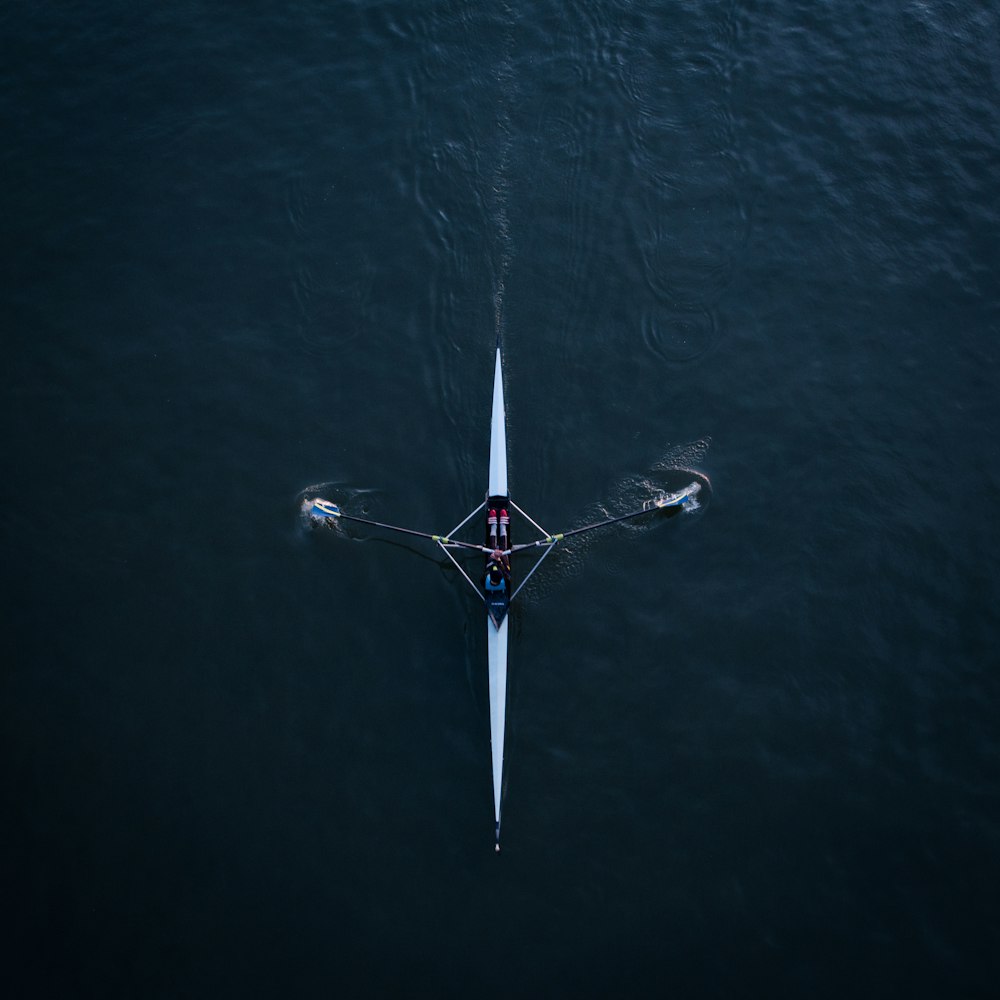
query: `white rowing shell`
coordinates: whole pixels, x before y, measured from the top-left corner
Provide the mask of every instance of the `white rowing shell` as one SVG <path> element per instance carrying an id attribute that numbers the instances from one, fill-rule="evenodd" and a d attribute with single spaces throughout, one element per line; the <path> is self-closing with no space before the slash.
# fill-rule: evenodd
<path id="1" fill-rule="evenodd" d="M 509 617 L 505 616 L 498 629 L 487 614 L 490 717 L 496 848 L 499 852 L 499 841 L 505 725 L 507 666 L 507 645 Z M 496 355 L 491 427 L 488 496 L 508 496 L 505 414 L 500 348 L 498 344 Z"/>

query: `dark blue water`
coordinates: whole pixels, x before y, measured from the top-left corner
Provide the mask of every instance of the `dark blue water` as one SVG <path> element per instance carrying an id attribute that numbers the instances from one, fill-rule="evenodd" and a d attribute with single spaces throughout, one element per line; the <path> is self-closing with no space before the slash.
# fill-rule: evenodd
<path id="1" fill-rule="evenodd" d="M 992 996 L 1000 938 L 1000 765 L 998 664 L 1000 224 L 1000 17 L 994 5 L 943 2 L 495 3 L 120 4 L 12 4 L 3 12 L 5 449 L 3 507 L 8 652 L 1 676 L 7 996 L 601 996 Z M 445 532 L 483 498 L 494 342 L 505 342 L 512 491 L 549 531 L 625 510 L 694 469 L 712 482 L 701 515 L 620 528 L 555 553 L 525 593 L 512 630 L 503 853 L 494 857 L 483 613 L 433 551 L 358 533 L 310 535 L 297 516 L 302 492 L 312 486 L 369 517 Z"/>

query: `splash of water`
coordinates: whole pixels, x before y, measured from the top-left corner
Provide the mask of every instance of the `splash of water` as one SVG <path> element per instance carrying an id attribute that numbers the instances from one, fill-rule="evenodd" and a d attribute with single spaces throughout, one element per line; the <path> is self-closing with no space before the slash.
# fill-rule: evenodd
<path id="1" fill-rule="evenodd" d="M 619 515 L 635 509 L 657 495 L 678 492 L 694 482 L 699 486 L 695 501 L 684 505 L 682 509 L 685 522 L 703 515 L 711 501 L 712 491 L 710 478 L 696 467 L 706 458 L 711 441 L 709 437 L 691 442 L 670 446 L 661 457 L 652 462 L 648 472 L 623 478 L 609 489 L 606 500 L 586 507 L 569 527 L 577 527 Z M 545 599 L 568 581 L 585 572 L 590 550 L 607 542 L 607 534 L 598 531 L 567 540 L 525 588 L 523 596 L 532 603 Z M 622 523 L 609 530 L 631 537 L 650 532 L 661 526 L 665 517 L 653 509 L 649 516 Z"/>
<path id="2" fill-rule="evenodd" d="M 320 499 L 331 501 L 343 507 L 347 511 L 364 516 L 368 514 L 366 499 L 376 492 L 371 489 L 352 487 L 340 481 L 327 481 L 310 485 L 299 491 L 296 497 L 301 527 L 305 531 L 321 528 L 347 534 L 346 525 L 337 517 L 313 517 L 312 507 L 315 500 Z"/>

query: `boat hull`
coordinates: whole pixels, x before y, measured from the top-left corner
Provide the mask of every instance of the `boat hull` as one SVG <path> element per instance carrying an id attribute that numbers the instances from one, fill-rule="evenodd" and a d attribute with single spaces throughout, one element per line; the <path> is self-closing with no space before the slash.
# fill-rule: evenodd
<path id="1" fill-rule="evenodd" d="M 502 594 L 484 593 L 488 611 L 487 627 L 491 749 L 495 819 L 495 849 L 499 853 L 507 684 L 507 663 L 510 584 Z M 496 353 L 492 406 L 487 510 L 509 508 L 508 502 L 506 435 L 501 353 L 498 341 Z M 487 526 L 487 546 L 491 545 Z"/>
<path id="2" fill-rule="evenodd" d="M 503 773 L 507 678 L 507 657 L 509 620 L 505 617 L 498 628 L 490 620 L 487 624 L 488 636 L 488 666 L 493 792 L 495 812 L 495 842 L 499 851 L 500 815 Z"/>

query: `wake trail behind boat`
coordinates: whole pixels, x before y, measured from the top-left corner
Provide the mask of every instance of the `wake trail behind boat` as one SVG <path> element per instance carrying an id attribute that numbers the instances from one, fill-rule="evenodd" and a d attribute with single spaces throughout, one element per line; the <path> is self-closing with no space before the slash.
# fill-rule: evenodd
<path id="1" fill-rule="evenodd" d="M 501 337 L 503 330 L 503 311 L 506 279 L 514 253 L 508 214 L 509 164 L 513 135 L 509 110 L 516 95 L 516 76 L 513 69 L 512 56 L 514 11 L 506 2 L 503 6 L 507 27 L 505 32 L 503 57 L 497 70 L 497 78 L 501 91 L 500 104 L 497 116 L 497 126 L 500 137 L 500 151 L 492 182 L 494 228 L 499 245 L 496 249 L 493 264 L 493 297 L 496 337 Z"/>

